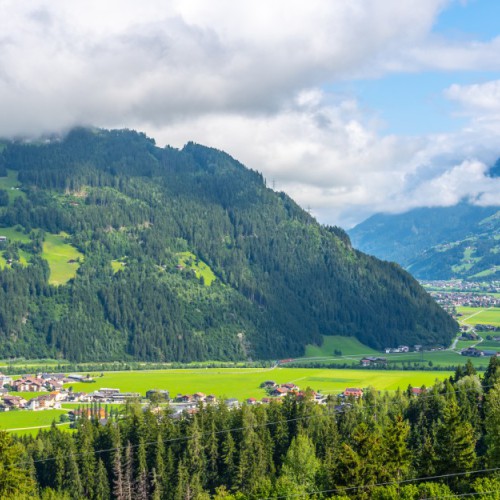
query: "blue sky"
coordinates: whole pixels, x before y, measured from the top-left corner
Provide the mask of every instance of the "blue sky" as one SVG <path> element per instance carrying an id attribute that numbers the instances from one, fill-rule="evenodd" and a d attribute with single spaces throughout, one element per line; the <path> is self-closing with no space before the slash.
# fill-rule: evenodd
<path id="1" fill-rule="evenodd" d="M 422 206 L 450 206 L 465 198 L 479 204 L 499 204 L 500 181 L 487 177 L 487 169 L 500 155 L 500 0 L 254 0 L 150 0 L 140 3 L 135 0 L 27 0 L 1 3 L 3 23 L 0 50 L 0 137 L 37 137 L 44 134 L 63 133 L 75 125 L 140 129 L 162 145 L 181 147 L 189 140 L 224 150 L 249 167 L 259 171 L 280 190 L 285 191 L 322 222 L 350 227 L 376 212 L 396 213 Z"/>
<path id="2" fill-rule="evenodd" d="M 346 94 L 358 99 L 362 105 L 379 117 L 383 121 L 382 129 L 385 133 L 409 135 L 431 134 L 457 131 L 465 125 L 467 119 L 458 115 L 453 105 L 443 97 L 443 91 L 453 84 L 467 85 L 500 79 L 500 71 L 468 71 L 422 70 L 411 72 L 391 73 L 379 78 L 357 79 L 326 86 L 325 89 Z M 437 17 L 432 30 L 432 35 L 459 43 L 464 41 L 471 42 L 477 41 L 486 42 L 500 35 L 500 0 L 471 0 L 466 2 L 454 1 Z"/>

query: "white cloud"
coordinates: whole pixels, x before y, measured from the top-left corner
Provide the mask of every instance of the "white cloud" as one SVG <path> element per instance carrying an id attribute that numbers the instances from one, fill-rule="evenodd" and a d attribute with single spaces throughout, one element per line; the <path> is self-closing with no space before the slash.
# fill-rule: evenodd
<path id="1" fill-rule="evenodd" d="M 434 21 L 451 0 L 308 0 L 247 1 L 243 0 L 150 0 L 141 3 L 131 0 L 71 2 L 64 0 L 2 1 L 3 23 L 0 43 L 0 137 L 58 131 L 80 123 L 108 127 L 132 127 L 146 131 L 160 142 L 181 146 L 189 139 L 223 149 L 267 177 L 305 206 L 310 205 L 323 222 L 348 225 L 377 210 L 394 211 L 430 203 L 443 204 L 470 194 L 480 202 L 492 198 L 483 172 L 476 166 L 492 160 L 497 135 L 498 83 L 480 87 L 451 86 L 445 96 L 461 104 L 474 119 L 474 128 L 455 135 L 407 138 L 381 134 L 376 114 L 360 107 L 355 99 L 339 97 L 321 90 L 327 83 L 363 76 L 426 69 L 497 69 L 500 38 L 485 43 L 455 43 L 430 35 Z M 473 182 L 461 182 L 462 176 L 472 178 Z M 489 118 L 476 126 L 479 116 Z"/>

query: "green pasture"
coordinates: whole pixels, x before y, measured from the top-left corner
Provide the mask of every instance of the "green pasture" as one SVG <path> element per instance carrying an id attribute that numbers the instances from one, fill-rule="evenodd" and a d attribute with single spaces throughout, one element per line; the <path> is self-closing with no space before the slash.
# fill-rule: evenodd
<path id="1" fill-rule="evenodd" d="M 41 427 L 27 428 L 14 431 L 9 431 L 17 436 L 24 436 L 28 435 L 36 437 L 40 430 L 48 430 L 52 425 L 39 426 Z M 73 432 L 77 429 L 70 428 L 70 422 L 65 423 L 57 423 L 58 430 L 64 430 L 68 432 Z"/>
<path id="2" fill-rule="evenodd" d="M 111 261 L 111 265 L 113 272 L 114 273 L 115 273 L 123 269 L 123 268 L 125 264 L 123 261 L 119 260 L 113 260 Z"/>
<path id="3" fill-rule="evenodd" d="M 216 276 L 208 265 L 196 257 L 193 253 L 189 252 L 181 252 L 177 254 L 179 261 L 179 265 L 190 269 L 194 271 L 197 278 L 199 279 L 203 278 L 205 286 L 210 286 L 216 278 Z"/>
<path id="4" fill-rule="evenodd" d="M 485 309 L 470 307 L 461 306 L 456 308 L 458 313 L 462 313 L 462 316 L 458 318 L 460 323 L 471 325 L 482 324 L 488 324 L 496 326 L 500 326 L 500 308 L 497 307 L 493 308 L 485 308 Z"/>
<path id="5" fill-rule="evenodd" d="M 66 242 L 67 235 L 63 233 L 57 234 L 46 233 L 43 245 L 42 257 L 48 262 L 50 270 L 49 283 L 56 285 L 60 285 L 65 283 L 75 277 L 79 265 L 78 261 L 83 259 L 83 254 L 74 247 Z M 76 262 L 69 262 L 71 260 Z"/>
<path id="6" fill-rule="evenodd" d="M 67 413 L 67 410 L 52 409 L 48 410 L 35 411 L 25 410 L 20 410 L 4 412 L 0 413 L 0 429 L 5 430 L 26 429 L 32 427 L 50 426 L 54 420 L 58 423 L 60 415 Z"/>
<path id="7" fill-rule="evenodd" d="M 26 197 L 25 193 L 19 189 L 20 185 L 18 181 L 18 172 L 13 170 L 8 170 L 8 175 L 5 177 L 0 177 L 0 189 L 3 189 L 7 191 L 9 196 L 9 203 L 12 203 L 16 198 L 21 197 Z"/>
<path id="8" fill-rule="evenodd" d="M 356 337 L 334 336 L 322 336 L 323 340 L 321 346 L 310 345 L 306 346 L 305 358 L 324 357 L 328 357 L 335 356 L 335 351 L 340 351 L 343 356 L 350 355 L 359 355 L 364 356 L 381 354 L 379 352 L 363 344 Z"/>
<path id="9" fill-rule="evenodd" d="M 29 235 L 25 234 L 19 226 L 15 227 L 10 227 L 0 228 L 0 236 L 6 236 L 9 242 L 29 243 L 30 241 Z"/>
<path id="10" fill-rule="evenodd" d="M 171 397 L 181 394 L 192 394 L 196 392 L 202 392 L 206 394 L 214 394 L 219 397 L 234 397 L 241 400 L 251 397 L 262 398 L 267 394 L 260 387 L 261 382 L 271 379 L 278 383 L 294 382 L 301 388 L 310 387 L 317 391 L 333 394 L 342 392 L 346 387 L 353 386 L 365 387 L 372 386 L 380 390 L 396 390 L 398 387 L 404 389 L 410 384 L 414 386 L 433 385 L 436 379 L 444 379 L 450 376 L 452 372 L 370 370 L 352 370 L 293 368 L 278 367 L 271 369 L 220 369 L 192 369 L 124 372 L 107 372 L 101 377 L 96 373 L 95 383 L 72 383 L 74 391 L 90 392 L 104 387 L 117 388 L 124 392 L 139 392 L 143 397 L 148 389 L 165 389 L 170 391 Z"/>

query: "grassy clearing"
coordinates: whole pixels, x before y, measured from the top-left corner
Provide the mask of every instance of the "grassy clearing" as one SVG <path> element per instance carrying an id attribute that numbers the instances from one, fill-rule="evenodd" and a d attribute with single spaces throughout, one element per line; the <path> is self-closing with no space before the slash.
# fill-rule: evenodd
<path id="1" fill-rule="evenodd" d="M 112 260 L 111 262 L 111 266 L 114 274 L 115 273 L 116 273 L 124 268 L 125 264 L 123 261 L 119 260 Z"/>
<path id="2" fill-rule="evenodd" d="M 20 185 L 18 181 L 18 172 L 13 170 L 8 170 L 8 175 L 5 177 L 0 177 L 0 189 L 7 190 L 9 197 L 9 203 L 12 204 L 15 199 L 19 197 L 26 197 L 25 193 L 19 189 Z"/>
<path id="3" fill-rule="evenodd" d="M 42 257 L 48 262 L 50 269 L 49 283 L 56 285 L 60 285 L 65 283 L 75 277 L 79 264 L 79 260 L 83 259 L 83 254 L 66 242 L 67 235 L 61 233 L 57 235 L 46 233 L 43 245 Z"/>
<path id="4" fill-rule="evenodd" d="M 359 340 L 354 337 L 334 336 L 323 336 L 323 341 L 321 346 L 310 345 L 306 346 L 305 358 L 334 356 L 336 351 L 340 351 L 343 356 L 350 355 L 375 355 L 380 353 L 363 344 Z"/>
<path id="5" fill-rule="evenodd" d="M 72 384 L 74 390 L 88 392 L 104 387 L 118 388 L 124 391 L 137 392 L 144 396 L 147 390 L 153 388 L 169 390 L 173 397 L 178 393 L 189 394 L 199 391 L 221 397 L 235 397 L 241 400 L 250 397 L 262 398 L 267 394 L 259 386 L 263 381 L 271 379 L 279 383 L 294 382 L 302 388 L 310 387 L 325 393 L 339 393 L 349 386 L 373 386 L 380 390 L 394 390 L 399 387 L 405 389 L 410 383 L 414 386 L 432 385 L 436 379 L 443 379 L 450 376 L 451 372 L 366 370 L 342 370 L 298 368 L 252 369 L 227 369 L 172 370 L 158 371 L 114 372 L 105 372 L 103 377 L 97 376 L 95 383 L 78 383 Z"/>
<path id="6" fill-rule="evenodd" d="M 216 276 L 208 265 L 196 257 L 193 253 L 189 252 L 181 252 L 177 254 L 179 258 L 179 266 L 190 269 L 194 271 L 197 278 L 199 279 L 203 278 L 204 284 L 209 287 L 216 278 Z"/>
<path id="7" fill-rule="evenodd" d="M 17 429 L 42 426 L 50 426 L 54 420 L 58 423 L 60 415 L 67 413 L 67 410 L 50 409 L 52 410 L 35 411 L 23 410 L 4 412 L 0 413 L 0 429 L 7 430 Z"/>

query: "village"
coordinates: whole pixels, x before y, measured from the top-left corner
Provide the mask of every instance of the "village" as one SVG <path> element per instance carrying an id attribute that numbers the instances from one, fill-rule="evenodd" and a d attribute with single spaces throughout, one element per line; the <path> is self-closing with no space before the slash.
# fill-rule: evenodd
<path id="1" fill-rule="evenodd" d="M 64 403 L 81 403 L 83 407 L 69 410 L 68 415 L 71 420 L 87 415 L 97 415 L 100 419 L 108 415 L 104 405 L 124 404 L 130 401 L 136 401 L 158 407 L 160 403 L 169 403 L 173 409 L 172 417 L 180 417 L 184 412 L 195 413 L 200 406 L 221 403 L 215 395 L 198 392 L 191 394 L 178 394 L 172 397 L 167 389 L 149 389 L 144 396 L 135 392 L 122 392 L 116 388 L 100 388 L 92 392 L 77 392 L 72 390 L 71 384 L 77 382 L 93 382 L 92 378 L 76 374 L 40 373 L 34 376 L 27 375 L 15 380 L 0 373 L 0 411 L 38 411 L 62 408 Z M 326 404 L 329 396 L 309 389 L 303 390 L 294 383 L 279 384 L 272 380 L 266 380 L 260 384 L 260 388 L 265 390 L 267 395 L 259 399 L 251 397 L 241 401 L 235 398 L 229 398 L 222 401 L 228 408 L 238 407 L 244 404 L 251 405 L 268 404 L 272 401 L 278 401 L 290 394 L 299 399 L 307 398 L 318 404 Z M 336 396 L 341 399 L 350 398 L 363 398 L 363 389 L 350 387 Z M 419 394 L 420 389 L 415 389 L 413 394 Z M 43 393 L 32 398 L 33 393 Z M 22 393 L 30 394 L 24 398 Z"/>

